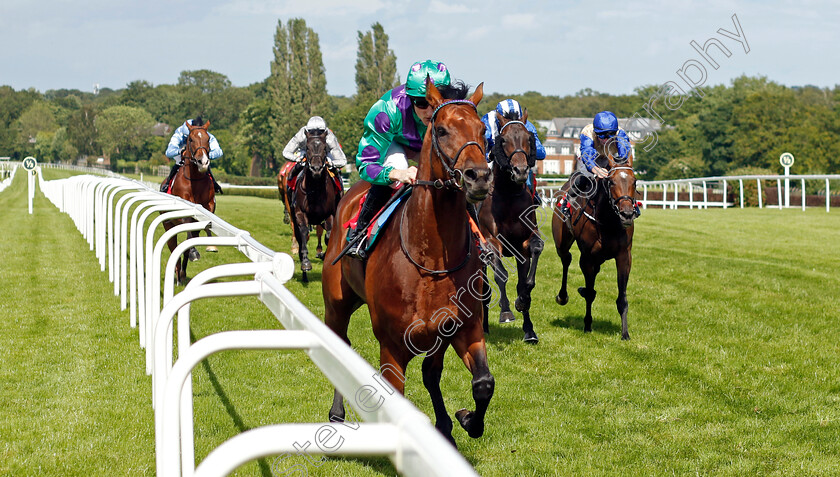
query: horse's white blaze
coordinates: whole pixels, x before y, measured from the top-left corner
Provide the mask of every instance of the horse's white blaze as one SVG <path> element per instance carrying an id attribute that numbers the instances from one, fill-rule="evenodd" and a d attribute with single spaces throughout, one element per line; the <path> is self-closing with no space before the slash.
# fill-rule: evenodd
<path id="1" fill-rule="evenodd" d="M 623 171 L 619 173 L 619 175 L 622 179 L 626 179 L 628 177 L 626 172 L 623 172 Z"/>
<path id="2" fill-rule="evenodd" d="M 201 138 L 202 138 L 202 132 L 199 131 L 198 133 L 198 137 Z"/>

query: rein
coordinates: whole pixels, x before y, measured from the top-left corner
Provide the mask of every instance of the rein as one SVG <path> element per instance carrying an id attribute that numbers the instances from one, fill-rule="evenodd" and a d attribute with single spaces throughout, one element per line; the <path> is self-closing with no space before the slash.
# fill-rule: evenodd
<path id="1" fill-rule="evenodd" d="M 441 270 L 430 269 L 418 263 L 410 254 L 405 244 L 403 229 L 403 225 L 407 207 L 403 205 L 400 217 L 399 233 L 400 235 L 400 245 L 403 252 L 410 262 L 418 268 L 431 274 L 436 275 L 444 274 L 454 272 L 464 267 L 468 262 L 471 256 L 471 252 L 470 241 L 472 237 L 472 232 L 468 222 L 467 227 L 467 241 L 466 246 L 467 252 L 463 261 L 458 265 L 452 268 Z"/>

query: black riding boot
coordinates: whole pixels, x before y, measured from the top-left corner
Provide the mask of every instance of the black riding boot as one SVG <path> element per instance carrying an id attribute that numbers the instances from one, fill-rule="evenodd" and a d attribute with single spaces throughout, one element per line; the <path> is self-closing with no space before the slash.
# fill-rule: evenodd
<path id="1" fill-rule="evenodd" d="M 168 188 L 171 181 L 174 177 L 181 165 L 176 162 L 172 167 L 168 177 L 161 185 L 160 192 L 167 192 Z"/>
<path id="2" fill-rule="evenodd" d="M 357 221 L 356 227 L 348 230 L 348 234 L 347 239 L 348 243 L 357 242 L 348 250 L 347 255 L 363 260 L 367 258 L 365 249 L 366 247 L 366 240 L 364 236 L 372 218 L 384 205 L 391 196 L 392 190 L 389 186 L 379 185 L 372 185 L 361 208 Z"/>

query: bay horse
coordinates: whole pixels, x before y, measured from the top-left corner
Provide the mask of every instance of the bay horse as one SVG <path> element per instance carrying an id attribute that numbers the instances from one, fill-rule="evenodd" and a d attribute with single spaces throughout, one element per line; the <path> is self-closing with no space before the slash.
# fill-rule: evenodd
<path id="1" fill-rule="evenodd" d="M 527 111 L 519 121 L 501 117 L 499 131 L 490 154 L 493 164 L 493 181 L 489 195 L 481 204 L 478 214 L 479 228 L 494 252 L 493 268 L 495 280 L 500 292 L 500 324 L 515 321 L 506 292 L 508 273 L 502 261 L 502 256 L 515 258 L 518 278 L 515 308 L 523 314 L 524 341 L 533 344 L 539 343 L 530 318 L 531 292 L 534 287 L 538 259 L 544 247 L 544 242 L 537 227 L 536 208 L 533 196 L 526 184 L 529 172 L 536 162 L 536 138 L 526 129 Z M 484 330 L 488 331 L 489 298 L 485 301 Z"/>
<path id="2" fill-rule="evenodd" d="M 310 234 L 310 227 L 318 226 L 317 258 L 324 259 L 321 241 L 321 231 L 325 229 L 327 245 L 330 238 L 337 206 L 343 194 L 336 186 L 333 177 L 327 168 L 327 159 L 326 130 L 321 135 L 306 132 L 306 156 L 304 171 L 295 187 L 294 196 L 287 199 L 291 210 L 291 219 L 295 238 L 297 242 L 303 282 L 308 282 L 307 272 L 313 270 L 309 259 L 307 242 Z"/>
<path id="3" fill-rule="evenodd" d="M 363 262 L 345 255 L 336 265 L 332 263 L 347 243 L 344 232 L 329 243 L 322 276 L 322 287 L 325 304 L 325 323 L 349 345 L 347 330 L 351 314 L 364 303 L 368 305 L 373 332 L 379 342 L 381 373 L 394 390 L 404 394 L 405 371 L 410 359 L 425 352 L 422 367 L 423 383 L 431 396 L 437 428 L 454 446 L 452 419 L 447 414 L 440 387 L 445 351 L 451 344 L 472 375 L 472 391 L 476 407 L 474 411 L 460 409 L 454 416 L 472 438 L 483 435 L 485 414 L 494 390 L 494 379 L 489 369 L 482 325 L 482 297 L 473 292 L 484 290 L 482 262 L 468 223 L 467 204 L 483 200 L 488 194 L 491 174 L 484 155 L 484 127 L 475 109 L 483 95 L 483 82 L 468 99 L 445 99 L 428 78 L 426 99 L 434 110 L 420 152 L 417 176 L 410 195 L 393 213 L 393 222 L 380 229 L 377 245 Z M 345 224 L 358 210 L 360 199 L 370 184 L 359 180 L 347 193 L 339 205 L 337 214 L 338 224 Z M 329 415 L 331 421 L 343 422 L 345 413 L 342 395 L 336 389 Z M 467 92 L 465 87 L 456 95 L 463 98 Z"/>
<path id="4" fill-rule="evenodd" d="M 627 317 L 628 307 L 626 292 L 632 261 L 631 251 L 634 228 L 636 198 L 636 180 L 632 165 L 632 156 L 626 161 L 617 163 L 612 154 L 598 157 L 598 165 L 608 169 L 608 176 L 604 179 L 581 178 L 585 184 L 581 196 L 585 203 L 575 208 L 570 220 L 559 211 L 559 201 L 552 220 L 552 231 L 557 252 L 563 264 L 562 285 L 555 299 L 558 304 L 564 305 L 568 302 L 567 283 L 568 269 L 572 259 L 569 250 L 573 242 L 577 242 L 580 253 L 579 265 L 584 276 L 586 286 L 578 288 L 578 292 L 586 301 L 586 314 L 584 318 L 584 332 L 592 332 L 592 320 L 591 307 L 596 295 L 594 283 L 601 266 L 606 260 L 616 259 L 618 294 L 616 305 L 621 318 L 621 340 L 629 340 Z M 579 187 L 570 180 L 560 190 L 567 191 L 570 186 Z"/>
<path id="5" fill-rule="evenodd" d="M 209 173 L 210 163 L 209 153 L 210 149 L 210 138 L 208 130 L 211 121 L 207 121 L 202 124 L 187 124 L 189 130 L 184 151 L 182 155 L 183 163 L 172 180 L 169 193 L 194 203 L 201 205 L 211 213 L 215 212 L 215 193 L 212 179 Z M 182 285 L 186 284 L 186 272 L 188 261 L 196 261 L 200 259 L 200 255 L 194 246 L 186 251 L 176 265 L 175 270 L 175 277 L 177 284 Z M 196 222 L 194 218 L 184 218 L 163 222 L 166 230 L 183 223 Z M 168 240 L 167 244 L 171 253 L 177 246 L 177 235 Z M 200 232 L 187 232 L 188 237 L 192 238 L 198 236 Z"/>

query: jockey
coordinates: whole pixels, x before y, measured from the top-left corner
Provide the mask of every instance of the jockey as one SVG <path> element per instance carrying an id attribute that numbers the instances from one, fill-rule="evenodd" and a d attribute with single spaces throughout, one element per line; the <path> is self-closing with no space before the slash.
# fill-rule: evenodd
<path id="1" fill-rule="evenodd" d="M 482 117 L 482 121 L 485 125 L 486 153 L 488 162 L 491 162 L 490 154 L 494 144 L 496 135 L 500 133 L 500 118 L 505 118 L 511 120 L 521 121 L 523 114 L 523 109 L 518 101 L 511 99 L 507 99 L 499 102 L 496 106 L 495 110 L 489 112 Z M 535 138 L 536 150 L 536 160 L 542 160 L 545 158 L 546 154 L 545 150 L 539 139 L 536 128 L 531 122 L 526 120 L 525 124 L 526 128 Z M 529 171 L 527 184 L 529 188 L 535 188 L 535 183 L 533 171 Z M 539 198 L 534 194 L 535 202 L 539 204 Z"/>
<path id="2" fill-rule="evenodd" d="M 286 160 L 297 162 L 289 175 L 290 178 L 295 177 L 300 172 L 305 154 L 306 138 L 306 133 L 321 134 L 325 131 L 327 132 L 326 140 L 327 150 L 327 163 L 330 168 L 340 169 L 346 165 L 346 157 L 335 135 L 327 126 L 323 118 L 319 116 L 313 116 L 308 120 L 307 124 L 296 133 L 287 144 L 283 151 L 283 156 Z"/>
<path id="3" fill-rule="evenodd" d="M 571 217 L 569 203 L 581 196 L 590 197 L 595 183 L 593 179 L 605 179 L 608 175 L 608 171 L 605 167 L 604 158 L 609 156 L 608 145 L 615 142 L 618 162 L 623 162 L 629 159 L 631 152 L 631 146 L 630 141 L 625 131 L 619 128 L 615 114 L 609 111 L 601 111 L 595 115 L 593 123 L 586 126 L 582 131 L 580 137 L 580 157 L 578 158 L 576 171 L 570 177 L 572 184 L 567 193 L 561 200 L 560 211 L 567 218 Z M 636 205 L 636 216 L 641 215 L 638 207 Z"/>
<path id="4" fill-rule="evenodd" d="M 449 71 L 444 63 L 430 60 L 415 63 L 410 67 L 405 83 L 385 93 L 370 109 L 364 120 L 364 131 L 359 144 L 356 164 L 361 178 L 372 184 L 360 210 L 356 227 L 348 231 L 348 243 L 358 240 L 358 244 L 349 251 L 348 255 L 362 259 L 366 258 L 364 240 L 357 237 L 363 234 L 375 214 L 389 199 L 393 189 L 401 183 L 407 184 L 416 181 L 417 168 L 408 164 L 408 160 L 417 157 L 422 146 L 422 141 L 434 111 L 425 98 L 427 76 L 433 81 L 437 87 L 449 86 L 451 81 Z"/>
<path id="5" fill-rule="evenodd" d="M 200 126 L 204 124 L 203 120 L 200 115 L 194 119 L 189 119 L 176 129 L 169 142 L 164 156 L 176 160 L 166 180 L 161 184 L 160 192 L 167 192 L 169 184 L 179 168 L 183 165 L 183 161 L 182 154 L 186 145 L 186 141 L 189 134 L 188 124 Z M 209 143 L 209 159 L 213 160 L 222 156 L 223 152 L 215 136 L 208 132 L 210 138 Z M 216 193 L 221 193 L 222 191 L 212 174 L 208 169 L 208 173 L 213 181 L 214 189 Z"/>

